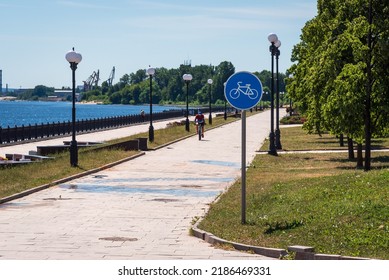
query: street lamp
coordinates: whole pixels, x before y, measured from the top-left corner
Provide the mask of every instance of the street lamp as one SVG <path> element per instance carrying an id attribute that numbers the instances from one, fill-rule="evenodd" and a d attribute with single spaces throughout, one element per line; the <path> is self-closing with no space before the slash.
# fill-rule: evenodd
<path id="1" fill-rule="evenodd" d="M 279 115 L 280 101 L 279 82 L 279 71 L 278 67 L 279 63 L 280 50 L 279 49 L 281 45 L 281 41 L 277 40 L 275 43 L 276 51 L 275 50 L 276 64 L 276 118 L 275 143 L 276 149 L 282 149 L 281 140 L 280 141 L 281 135 L 279 127 Z"/>
<path id="2" fill-rule="evenodd" d="M 75 99 L 76 99 L 75 92 L 75 72 L 77 68 L 78 63 L 80 63 L 82 59 L 82 55 L 74 51 L 73 47 L 72 50 L 68 52 L 67 52 L 65 57 L 68 62 L 70 63 L 70 67 L 72 71 L 72 140 L 70 144 L 70 163 L 72 167 L 76 167 L 78 164 L 78 150 L 76 138 L 76 133 L 75 122 L 76 118 Z"/>
<path id="3" fill-rule="evenodd" d="M 271 44 L 269 48 L 271 55 L 271 92 L 270 96 L 271 102 L 271 121 L 269 139 L 269 149 L 268 153 L 272 155 L 277 155 L 277 152 L 275 144 L 274 123 L 274 56 L 276 55 L 276 51 L 277 47 L 276 48 L 275 44 L 278 40 L 278 38 L 276 34 L 272 33 L 268 35 L 268 39 Z"/>
<path id="4" fill-rule="evenodd" d="M 154 130 L 152 122 L 153 121 L 152 114 L 152 78 L 155 73 L 155 69 L 149 66 L 149 67 L 146 71 L 150 78 L 150 91 L 149 95 L 150 105 L 150 118 L 149 135 L 149 141 L 152 142 L 154 141 Z"/>
<path id="5" fill-rule="evenodd" d="M 266 96 L 266 101 L 267 99 L 268 92 L 266 91 L 267 92 L 263 92 L 263 98 L 261 99 L 262 105 L 260 106 L 260 110 L 265 110 L 265 94 Z"/>
<path id="6" fill-rule="evenodd" d="M 289 100 L 289 114 L 291 117 L 293 112 L 292 103 L 292 97 L 291 99 L 290 94 L 291 93 L 287 92 Z M 288 83 L 289 83 L 290 80 L 293 79 L 293 74 L 290 74 L 288 77 L 288 81 L 287 79 Z"/>
<path id="7" fill-rule="evenodd" d="M 225 96 L 224 101 L 224 120 L 227 120 L 227 101 Z M 224 89 L 226 85 L 226 82 L 223 83 Z"/>
<path id="8" fill-rule="evenodd" d="M 186 131 L 190 132 L 189 125 L 189 118 L 188 120 L 189 113 L 188 102 L 189 88 L 189 84 L 192 79 L 192 75 L 190 74 L 185 74 L 184 73 L 183 78 L 186 84 L 187 94 L 186 95 L 186 121 L 185 125 Z"/>
<path id="9" fill-rule="evenodd" d="M 209 123 L 211 126 L 212 122 L 212 110 L 211 106 L 212 92 L 212 85 L 213 81 L 212 79 L 208 79 L 207 82 L 209 85 Z"/>

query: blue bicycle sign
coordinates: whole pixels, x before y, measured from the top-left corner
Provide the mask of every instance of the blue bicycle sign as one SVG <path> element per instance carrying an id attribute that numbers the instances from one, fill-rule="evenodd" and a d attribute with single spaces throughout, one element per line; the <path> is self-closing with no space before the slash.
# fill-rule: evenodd
<path id="1" fill-rule="evenodd" d="M 262 85 L 258 77 L 253 74 L 249 72 L 241 71 L 243 72 L 238 72 L 229 77 L 225 85 L 224 92 L 226 100 L 231 104 L 234 108 L 244 110 L 250 109 L 256 105 L 260 100 L 262 96 Z"/>
<path id="2" fill-rule="evenodd" d="M 256 99 L 258 96 L 258 91 L 255 89 L 251 89 L 250 84 L 246 84 L 245 86 L 242 86 L 242 81 L 240 81 L 237 83 L 238 87 L 231 90 L 230 93 L 229 93 L 232 99 L 237 99 L 240 95 L 241 93 L 247 96 L 251 99 Z"/>

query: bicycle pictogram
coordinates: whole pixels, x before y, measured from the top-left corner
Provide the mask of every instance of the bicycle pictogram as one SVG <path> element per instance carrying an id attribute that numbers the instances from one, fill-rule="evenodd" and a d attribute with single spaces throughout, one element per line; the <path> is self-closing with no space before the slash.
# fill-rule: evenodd
<path id="1" fill-rule="evenodd" d="M 257 98 L 259 94 L 257 90 L 255 89 L 251 89 L 251 84 L 247 84 L 244 86 L 240 85 L 243 83 L 240 81 L 238 82 L 237 83 L 238 87 L 236 88 L 231 89 L 231 90 L 229 93 L 230 97 L 233 99 L 237 99 L 240 95 L 241 93 L 247 96 L 251 99 L 253 99 L 253 100 Z"/>

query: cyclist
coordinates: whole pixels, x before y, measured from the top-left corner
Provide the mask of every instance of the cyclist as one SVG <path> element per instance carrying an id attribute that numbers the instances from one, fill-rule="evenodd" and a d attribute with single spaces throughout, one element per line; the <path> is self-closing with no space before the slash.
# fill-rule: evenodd
<path id="1" fill-rule="evenodd" d="M 198 133 L 199 125 L 201 125 L 202 138 L 203 136 L 204 138 L 204 129 L 205 121 L 204 116 L 199 108 L 198 112 L 195 117 L 195 120 L 194 120 L 196 124 L 196 133 Z"/>

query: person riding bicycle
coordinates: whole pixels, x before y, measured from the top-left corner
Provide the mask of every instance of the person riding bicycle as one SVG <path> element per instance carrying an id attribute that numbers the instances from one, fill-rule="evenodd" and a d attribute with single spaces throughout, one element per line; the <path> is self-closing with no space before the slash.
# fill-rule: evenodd
<path id="1" fill-rule="evenodd" d="M 204 137 L 204 129 L 205 121 L 204 116 L 201 111 L 202 110 L 198 110 L 198 112 L 195 117 L 195 120 L 194 120 L 196 124 L 196 133 L 198 133 L 198 128 L 200 124 L 201 126 L 202 137 Z"/>

